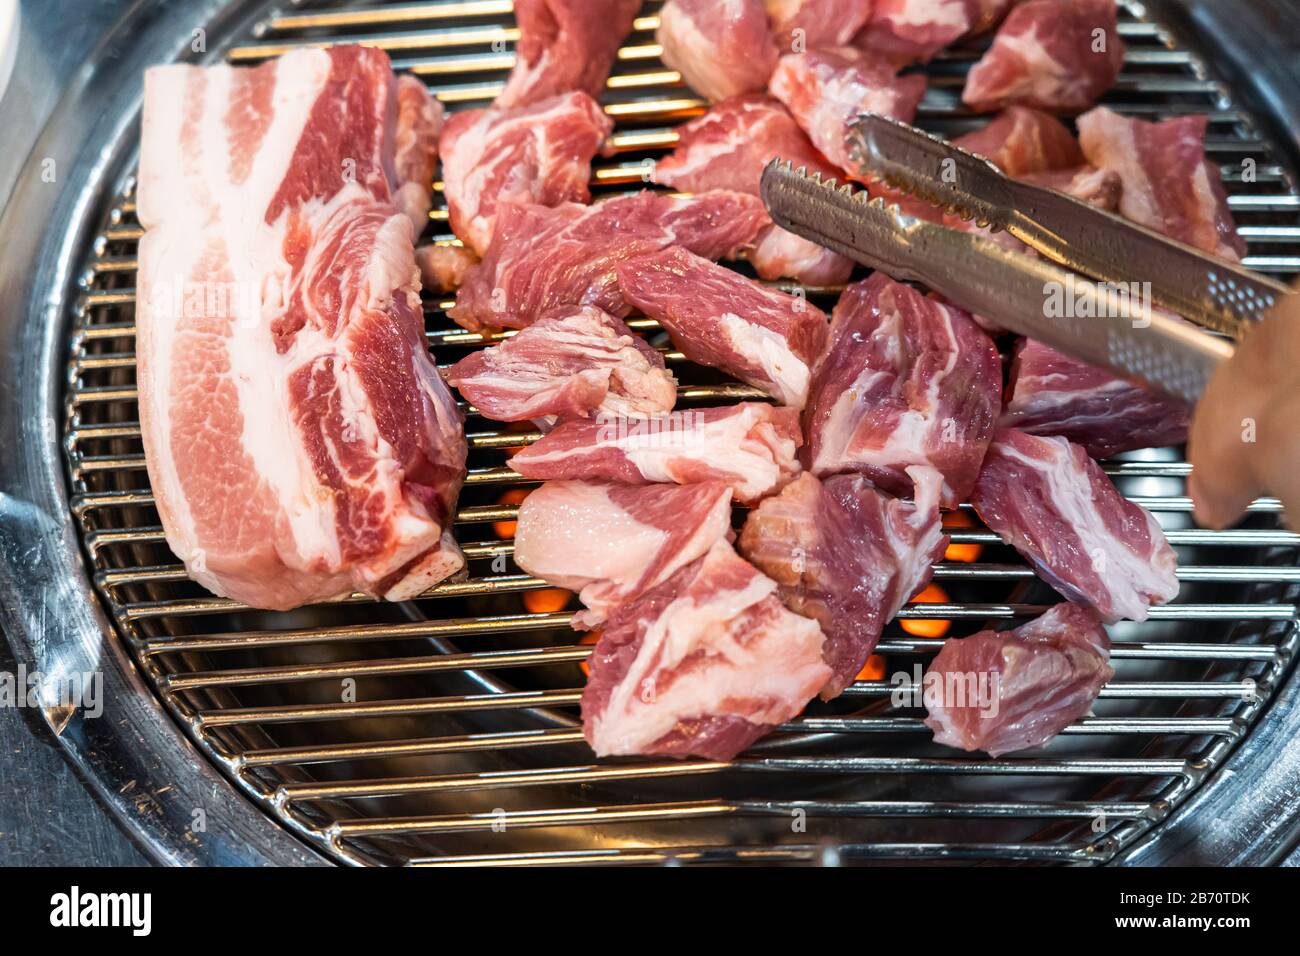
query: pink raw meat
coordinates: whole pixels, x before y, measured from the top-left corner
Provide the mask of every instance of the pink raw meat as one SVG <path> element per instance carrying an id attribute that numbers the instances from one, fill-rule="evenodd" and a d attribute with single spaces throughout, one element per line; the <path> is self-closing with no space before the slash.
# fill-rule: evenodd
<path id="1" fill-rule="evenodd" d="M 641 0 L 514 0 L 514 10 L 520 33 L 516 48 L 516 62 L 504 89 L 493 104 L 499 108 L 510 108 L 532 104 L 560 93 L 581 91 L 598 98 L 604 88 L 621 43 L 630 31 L 641 6 Z"/>
<path id="2" fill-rule="evenodd" d="M 1016 104 L 1052 111 L 1078 112 L 1089 108 L 1113 86 L 1123 66 L 1125 47 L 1118 34 L 1116 0 L 1033 0 L 1015 7 L 1000 28 L 988 53 L 969 71 L 962 99 L 972 109 L 985 112 Z"/>
<path id="3" fill-rule="evenodd" d="M 817 151 L 780 102 L 764 95 L 746 95 L 725 100 L 680 128 L 677 149 L 656 164 L 656 182 L 694 193 L 714 189 L 732 189 L 758 196 L 762 169 L 773 158 L 789 159 L 796 166 L 831 177 L 839 175 Z M 749 257 L 758 275 L 766 279 L 789 277 L 811 285 L 840 285 L 848 279 L 854 265 L 849 259 L 774 225 L 763 231 Z"/>
<path id="4" fill-rule="evenodd" d="M 1122 496 L 1085 449 L 1062 438 L 1033 436 L 1013 429 L 1000 429 L 988 451 L 972 496 L 972 503 L 987 526 L 1031 562 L 1043 578 L 1068 597 L 1094 606 L 1107 623 L 1122 619 L 1145 620 L 1152 605 L 1167 603 L 1178 594 L 1177 559 L 1154 516 Z"/>
<path id="5" fill-rule="evenodd" d="M 141 224 L 137 343 L 140 422 L 150 478 L 167 541 L 194 579 L 213 592 L 259 607 L 281 609 L 361 591 L 395 600 L 413 597 L 464 566 L 450 529 L 467 449 L 459 413 L 426 348 L 412 220 L 396 203 L 427 197 L 432 160 L 412 153 L 434 141 L 428 123 L 439 114 L 419 85 L 399 84 L 383 51 L 339 45 L 327 50 L 298 50 L 252 69 L 167 65 L 147 70 L 138 201 Z"/>
<path id="6" fill-rule="evenodd" d="M 454 292 L 462 284 L 469 271 L 478 261 L 477 257 L 463 246 L 451 244 L 426 244 L 415 249 L 415 258 L 425 290 L 442 293 Z"/>
<path id="7" fill-rule="evenodd" d="M 667 66 L 678 71 L 689 86 L 710 101 L 715 102 L 734 96 L 763 90 L 776 63 L 777 47 L 771 32 L 763 0 L 668 0 L 660 10 L 660 24 L 656 36 L 663 49 L 662 58 Z"/>
<path id="8" fill-rule="evenodd" d="M 801 439 L 797 411 L 759 403 L 742 403 L 730 406 L 675 411 L 659 418 L 566 422 L 510 459 L 510 465 L 520 474 L 533 479 L 591 479 L 633 483 L 672 482 L 683 484 L 705 481 L 723 481 L 731 486 L 738 500 L 748 503 L 773 493 L 797 475 L 800 469 L 796 456 Z"/>
<path id="9" fill-rule="evenodd" d="M 598 756 L 624 755 L 695 756 L 728 761 L 774 727 L 797 716 L 826 680 L 830 671 L 822 661 L 823 636 L 816 622 L 787 611 L 778 598 L 776 584 L 738 556 L 729 544 L 718 540 L 708 554 L 612 615 L 590 659 L 590 677 L 582 698 L 584 734 Z"/>
<path id="10" fill-rule="evenodd" d="M 1123 185 L 1120 176 L 1111 170 L 1098 169 L 1087 164 L 1075 167 L 1027 174 L 1021 177 L 1024 182 L 1057 190 L 1111 212 L 1117 211 L 1122 197 Z"/>
<path id="11" fill-rule="evenodd" d="M 804 298 L 774 290 L 675 246 L 661 252 L 625 261 L 618 266 L 619 285 L 627 301 L 662 324 L 679 350 L 692 362 L 718 368 L 762 390 L 790 408 L 803 409 L 807 396 L 812 365 L 823 351 L 827 336 L 826 316 Z"/>
<path id="12" fill-rule="evenodd" d="M 613 609 L 669 578 L 676 571 L 707 553 L 713 544 L 731 537 L 731 491 L 725 483 L 707 482 L 685 485 L 632 485 L 577 481 L 549 481 L 529 494 L 519 509 L 514 558 L 520 568 L 555 585 L 577 592 L 587 609 L 574 616 L 574 626 L 581 629 L 598 626 Z"/>
<path id="13" fill-rule="evenodd" d="M 818 47 L 847 45 L 871 17 L 873 7 L 879 0 L 765 0 L 768 13 L 782 53 L 794 52 L 799 53 Z"/>
<path id="14" fill-rule="evenodd" d="M 1076 720 L 1089 714 L 1097 695 L 1114 674 L 1109 662 L 1109 640 L 1094 610 L 1080 605 L 1062 602 L 1038 618 L 1011 631 L 986 630 L 967 638 L 947 640 L 925 673 L 925 701 L 929 714 L 925 722 L 934 732 L 935 742 L 967 751 L 983 750 L 994 757 L 1044 744 Z"/>
<path id="15" fill-rule="evenodd" d="M 1001 364 L 994 344 L 963 310 L 937 302 L 879 272 L 847 289 L 833 311 L 829 346 L 815 370 L 805 415 L 806 442 L 805 463 L 819 477 L 842 472 L 860 472 L 886 490 L 905 494 L 913 487 L 908 468 L 915 465 L 931 466 L 943 474 L 942 506 L 955 507 L 970 492 L 1000 411 Z"/>
<path id="16" fill-rule="evenodd" d="M 438 158 L 438 143 L 444 120 L 444 110 L 441 104 L 431 96 L 423 83 L 408 74 L 397 78 L 397 101 L 398 115 L 395 129 L 394 162 L 397 175 L 394 204 L 410 218 L 417 239 L 428 224 L 431 201 L 432 182 Z"/>
<path id="17" fill-rule="evenodd" d="M 934 469 L 913 468 L 918 498 L 915 503 L 893 498 L 875 489 L 860 475 L 837 475 L 822 481 L 806 473 L 749 513 L 739 540 L 740 553 L 781 586 L 781 598 L 791 610 L 818 620 L 826 636 L 823 655 L 833 674 L 821 692 L 822 699 L 834 698 L 853 682 L 874 649 L 884 627 L 908 599 L 930 582 L 934 563 L 942 558 L 949 539 L 942 533 L 938 499 L 942 478 Z"/>
<path id="18" fill-rule="evenodd" d="M 999 19 L 1010 4 L 1010 0 L 876 0 L 871 18 L 853 41 L 854 45 L 897 66 L 929 61 L 937 54 L 966 35 L 986 29 Z"/>
<path id="19" fill-rule="evenodd" d="M 676 400 L 676 382 L 659 352 L 635 335 L 622 321 L 590 306 L 546 317 L 494 347 L 473 353 L 451 367 L 445 376 L 485 417 L 499 421 L 535 420 L 549 428 L 556 420 L 597 416 L 648 416 L 671 410 Z"/>
<path id="20" fill-rule="evenodd" d="M 1108 109 L 1099 108 L 1079 117 L 1080 142 L 1091 164 L 1118 174 L 1124 185 L 1118 209 L 1125 217 L 1187 244 L 1228 259 L 1238 260 L 1246 253 L 1246 243 L 1237 233 L 1218 168 L 1205 158 L 1205 144 L 1208 116 L 1187 116 L 1156 122 L 1122 117 Z"/>
<path id="21" fill-rule="evenodd" d="M 770 81 L 771 93 L 786 106 L 817 149 L 839 169 L 852 172 L 855 166 L 849 155 L 845 137 L 848 122 L 861 112 L 872 111 L 910 122 L 925 92 L 926 80 L 923 75 L 897 76 L 893 68 L 880 60 L 853 49 L 841 47 L 813 50 L 800 54 L 789 54 L 781 58 Z"/>
<path id="22" fill-rule="evenodd" d="M 469 271 L 449 315 L 460 325 L 474 332 L 489 328 L 523 328 L 555 308 L 592 305 L 620 318 L 631 312 L 617 286 L 616 265 L 626 259 L 676 245 L 711 259 L 735 257 L 754 242 L 759 233 L 771 223 L 759 198 L 737 192 L 713 191 L 690 197 L 672 197 L 660 192 L 644 191 L 585 206 L 568 202 L 552 208 L 509 202 L 499 205 L 493 239 L 481 262 Z"/>
<path id="23" fill-rule="evenodd" d="M 440 142 L 444 185 L 453 232 L 480 257 L 489 245 L 497 206 L 504 201 L 529 202 L 551 207 L 567 201 L 589 202 L 590 159 L 600 150 L 613 129 L 613 122 L 587 93 L 573 91 L 513 109 L 470 110 L 454 114 L 447 123 Z"/>
<path id="24" fill-rule="evenodd" d="M 1180 444 L 1186 440 L 1190 417 L 1189 409 L 1179 401 L 1159 396 L 1140 385 L 1074 359 L 1036 341 L 1024 339 L 1017 351 L 1010 377 L 1007 402 L 999 425 L 1036 435 L 1058 435 L 1084 447 L 1092 458 L 1103 458 L 1129 450 Z"/>
<path id="25" fill-rule="evenodd" d="M 1047 113 L 1026 107 L 1010 106 L 981 129 L 955 139 L 952 144 L 991 160 L 1008 175 L 1015 177 L 1078 166 L 1084 162 L 1084 155 L 1070 130 L 1059 120 Z"/>

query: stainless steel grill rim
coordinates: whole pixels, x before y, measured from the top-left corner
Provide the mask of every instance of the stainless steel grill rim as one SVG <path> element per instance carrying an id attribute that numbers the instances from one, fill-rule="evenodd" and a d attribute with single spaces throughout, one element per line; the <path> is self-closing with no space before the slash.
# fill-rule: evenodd
<path id="1" fill-rule="evenodd" d="M 476 571 L 468 582 L 440 586 L 407 608 L 387 608 L 356 596 L 331 607 L 275 616 L 251 611 L 193 587 L 164 545 L 153 513 L 135 424 L 131 308 L 137 227 L 128 180 L 90 246 L 75 312 L 67 376 L 65 444 L 72 505 L 100 596 L 140 667 L 186 732 L 242 789 L 305 840 L 347 863 L 765 862 L 914 859 L 1103 862 L 1132 846 L 1211 775 L 1267 705 L 1295 652 L 1296 536 L 1276 526 L 1277 501 L 1259 500 L 1250 525 L 1227 533 L 1193 529 L 1181 483 L 1188 469 L 1169 452 L 1108 464 L 1129 494 L 1157 512 L 1184 560 L 1185 595 L 1146 624 L 1115 629 L 1118 679 L 1103 692 L 1103 705 L 1040 756 L 988 761 L 927 747 L 917 715 L 888 708 L 888 684 L 860 682 L 846 697 L 854 709 L 812 713 L 735 763 L 591 760 L 573 718 L 586 648 L 573 645 L 564 614 L 528 614 L 511 602 L 542 582 L 491 567 L 512 549 L 486 527 L 514 516 L 495 496 L 520 481 L 503 466 L 502 450 L 535 437 L 470 417 L 471 471 L 457 526 Z M 1133 115 L 1212 112 L 1211 154 L 1221 161 L 1254 269 L 1288 275 L 1300 270 L 1300 200 L 1269 149 L 1202 66 L 1128 4 L 1122 30 L 1131 52 L 1112 103 Z M 297 44 L 359 39 L 387 47 L 397 66 L 422 76 L 448 105 L 477 105 L 493 97 L 510 62 L 510 4 L 487 1 L 315 9 L 268 16 L 219 54 L 247 63 Z M 657 60 L 650 3 L 616 66 L 605 103 L 617 122 L 615 159 L 596 168 L 597 193 L 640 186 L 648 159 L 672 143 L 671 125 L 701 106 Z M 971 599 L 905 609 L 904 619 L 952 619 L 960 628 L 1034 613 L 1049 596 L 1013 558 L 941 565 L 935 580 Z M 948 134 L 973 125 L 954 105 L 971 53 L 958 52 L 935 63 L 921 124 Z M 710 377 L 668 352 L 687 403 L 751 398 L 752 390 Z M 445 302 L 429 302 L 429 339 L 441 363 L 483 342 L 444 319 Z M 880 649 L 907 668 L 940 643 L 890 630 Z M 996 537 L 976 527 L 956 533 L 957 542 L 995 547 Z M 439 210 L 429 233 L 435 241 L 452 241 Z M 1255 159 L 1255 182 L 1243 182 L 1241 158 Z M 343 681 L 356 682 L 356 700 L 340 699 Z"/>

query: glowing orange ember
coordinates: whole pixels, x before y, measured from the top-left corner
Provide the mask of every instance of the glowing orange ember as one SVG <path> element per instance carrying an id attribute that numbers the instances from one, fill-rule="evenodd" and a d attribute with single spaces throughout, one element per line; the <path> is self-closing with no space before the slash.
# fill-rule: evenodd
<path id="1" fill-rule="evenodd" d="M 928 638 L 941 638 L 950 630 L 951 621 L 944 619 L 905 619 L 899 622 L 905 632 L 914 636 Z M 927 603 L 944 604 L 949 602 L 949 595 L 939 586 L 932 583 L 911 600 L 916 603 Z"/>
<path id="2" fill-rule="evenodd" d="M 572 592 L 562 589 L 549 588 L 524 592 L 523 597 L 523 602 L 526 609 L 531 613 L 553 613 L 561 611 L 565 608 L 573 596 Z"/>
<path id="3" fill-rule="evenodd" d="M 970 543 L 966 544 L 953 543 L 948 546 L 945 552 L 945 560 L 953 562 L 974 563 L 978 561 L 982 553 L 983 545 Z M 945 531 L 974 528 L 976 524 L 974 520 L 966 511 L 956 511 L 943 515 L 943 527 Z"/>
<path id="4" fill-rule="evenodd" d="M 530 489 L 515 487 L 504 492 L 498 500 L 499 505 L 517 505 L 523 502 L 529 493 Z M 500 539 L 514 538 L 518 522 L 511 520 L 494 522 L 492 527 Z"/>
<path id="5" fill-rule="evenodd" d="M 869 657 L 856 677 L 857 681 L 879 681 L 885 679 L 885 658 L 881 655 L 874 654 Z"/>
<path id="6" fill-rule="evenodd" d="M 601 628 L 580 635 L 579 645 L 595 645 L 599 640 L 603 632 Z M 586 659 L 580 662 L 580 664 L 585 676 L 590 677 L 590 667 Z"/>

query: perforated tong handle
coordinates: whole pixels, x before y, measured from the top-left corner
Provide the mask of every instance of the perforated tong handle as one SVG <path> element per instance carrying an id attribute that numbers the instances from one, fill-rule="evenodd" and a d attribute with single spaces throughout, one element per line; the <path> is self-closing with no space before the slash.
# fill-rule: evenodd
<path id="1" fill-rule="evenodd" d="M 1008 232 L 1061 266 L 1109 283 L 1149 282 L 1153 302 L 1199 325 L 1240 339 L 1251 323 L 1259 320 L 1290 290 L 1285 285 L 1252 272 L 1234 262 L 1214 257 L 1066 194 L 1010 179 L 989 161 L 909 125 L 879 114 L 863 114 L 850 124 L 848 140 L 851 153 L 865 172 L 913 194 Z"/>
<path id="2" fill-rule="evenodd" d="M 1123 297 L 1108 297 L 1094 282 L 1077 283 L 1078 276 L 1049 262 L 1012 251 L 984 237 L 911 217 L 851 186 L 840 186 L 775 159 L 762 173 L 761 196 L 777 225 L 902 280 L 919 281 L 968 311 L 991 317 L 1011 330 L 1038 339 L 1084 361 L 1109 368 L 1123 376 L 1137 378 L 1166 393 L 1194 404 L 1216 367 L 1233 354 L 1233 343 Z M 1047 299 L 1055 291 L 1068 296 L 1072 309 L 1052 310 Z"/>

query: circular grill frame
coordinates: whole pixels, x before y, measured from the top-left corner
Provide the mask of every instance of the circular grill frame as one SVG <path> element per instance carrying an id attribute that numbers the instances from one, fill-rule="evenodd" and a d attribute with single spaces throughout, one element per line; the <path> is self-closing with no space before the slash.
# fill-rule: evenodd
<path id="1" fill-rule="evenodd" d="M 167 780 L 177 770 L 194 775 L 213 790 L 228 791 L 227 785 L 218 786 L 202 757 L 171 737 L 155 702 L 139 699 L 143 685 L 99 608 L 87 585 L 87 571 L 76 550 L 78 545 L 66 503 L 68 491 L 58 476 L 59 464 L 49 453 L 58 443 L 57 411 L 65 401 L 63 382 L 76 386 L 77 376 L 92 365 L 99 369 L 111 368 L 114 358 L 95 358 L 81 349 L 89 339 L 79 320 L 121 304 L 109 290 L 74 293 L 75 265 L 89 247 L 92 258 L 106 250 L 100 238 L 123 226 L 120 204 L 103 202 L 110 186 L 124 182 L 123 171 L 129 169 L 134 140 L 133 127 L 139 99 L 132 102 L 105 77 L 103 88 L 90 83 L 80 91 L 86 101 L 118 101 L 96 113 L 92 102 L 81 102 L 81 117 L 98 119 L 78 130 L 75 122 L 60 127 L 57 116 L 46 133 L 47 140 L 61 135 L 75 141 L 79 132 L 85 136 L 83 143 L 112 143 L 113 151 L 101 150 L 81 172 L 85 182 L 72 197 L 66 196 L 51 209 L 50 223 L 71 223 L 73 228 L 62 234 L 52 227 L 43 249 L 33 249 L 33 268 L 26 275 L 30 284 L 22 301 L 31 304 L 26 317 L 29 322 L 42 316 L 46 319 L 39 353 L 42 388 L 37 394 L 26 390 L 47 412 L 17 424 L 23 429 L 24 439 L 12 447 L 21 447 L 26 471 L 19 476 L 45 492 L 46 506 L 33 509 L 34 518 L 6 502 L 4 530 L 8 539 L 14 529 L 26 528 L 50 553 L 28 567 L 13 562 L 14 550 L 6 548 L 5 574 L 23 591 L 18 626 L 6 619 L 6 629 L 24 639 L 32 661 L 59 662 L 70 670 L 73 661 L 93 659 L 112 666 L 119 692 L 126 695 L 116 703 L 129 704 L 130 724 L 150 724 L 149 733 L 134 737 L 111 733 L 104 737 L 77 715 L 46 714 L 54 725 L 68 719 L 62 727 L 65 742 L 74 754 L 79 754 L 94 780 L 107 784 L 114 775 L 94 753 L 112 740 L 114 751 L 130 751 L 130 745 L 144 745 L 146 758 L 151 755 L 168 766 Z M 250 783 L 248 762 L 237 752 L 219 753 L 207 737 L 212 726 L 197 719 L 189 706 L 178 706 L 176 685 L 168 686 L 168 676 L 155 666 L 131 631 L 130 613 L 118 597 L 121 584 L 110 569 L 101 567 L 96 579 L 100 596 L 136 654 L 135 663 L 154 684 L 193 741 L 262 805 L 308 842 L 328 851 L 335 859 L 352 863 L 389 862 L 402 859 L 401 855 L 388 855 L 340 834 L 338 829 L 296 813 L 280 788 L 266 793 Z M 1113 859 L 1125 849 L 1136 859 L 1160 841 L 1139 843 L 1153 825 L 1193 794 L 1236 745 L 1242 729 L 1257 718 L 1268 702 L 1268 697 L 1241 706 L 1231 716 L 1232 725 L 1229 732 L 1220 731 L 1215 743 L 1204 750 L 1200 766 L 1168 758 L 1178 764 L 1177 781 L 1117 826 L 1111 826 L 1078 853 L 1040 852 L 1034 847 L 1022 847 L 1018 853 L 1007 854 L 974 847 L 939 848 L 933 855 L 943 858 L 980 857 L 1076 861 Z M 266 818 L 244 812 L 250 807 L 229 793 L 220 802 L 223 818 L 229 807 L 234 832 L 225 836 L 226 842 L 203 836 L 192 858 L 223 861 L 223 853 L 233 860 L 250 854 L 282 862 L 321 862 L 320 858 L 291 839 L 285 840 L 286 831 Z M 211 23 L 209 35 L 236 37 L 248 30 L 256 32 L 257 3 L 221 4 L 213 2 L 191 4 L 187 17 L 170 17 L 161 11 L 150 15 L 141 8 L 130 12 L 129 28 L 138 35 L 154 29 L 158 38 L 167 42 L 151 56 L 140 57 L 146 64 L 182 54 L 186 44 L 177 42 L 177 36 L 187 39 L 191 34 L 180 29 L 185 23 Z M 734 859 L 735 855 L 719 849 L 689 848 L 675 854 L 651 843 L 618 855 L 584 849 L 516 859 L 503 859 L 498 862 L 545 862 L 656 861 L 674 855 L 683 859 Z M 202 799 L 190 794 L 175 803 L 168 797 L 161 827 L 138 808 L 122 808 L 138 829 L 150 835 L 149 844 L 159 843 L 157 829 L 174 828 L 185 821 L 185 807 L 203 806 Z M 1250 734 L 1239 751 L 1250 757 L 1252 749 L 1285 747 L 1289 738 L 1278 738 L 1279 728 L 1295 718 L 1296 708 L 1292 705 L 1296 682 L 1294 678 L 1283 686 L 1279 702 L 1288 708 L 1280 715 L 1272 715 L 1272 734 Z M 1278 652 L 1269 658 L 1267 690 L 1276 690 L 1293 656 L 1296 634 L 1289 614 L 1280 626 L 1288 632 L 1277 640 Z M 770 814 L 774 804 L 784 811 L 789 805 L 761 796 L 757 799 L 725 801 L 719 814 L 716 807 L 701 807 L 711 816 L 742 817 L 747 814 Z M 840 848 L 841 855 L 886 859 L 915 853 L 913 845 L 857 847 L 850 843 Z M 819 858 L 820 848 L 803 846 L 789 850 L 774 848 L 765 853 L 758 844 L 744 859 L 794 860 Z M 37 606 L 71 612 L 57 634 L 41 633 L 33 626 L 32 614 Z M 74 361 L 86 356 L 93 360 L 71 372 L 61 362 L 67 340 L 66 325 L 74 301 L 78 321 L 72 342 Z M 85 459 L 74 442 L 66 443 L 74 496 L 79 475 L 84 475 Z M 39 207 L 38 197 L 15 196 L 20 202 L 9 209 L 0 235 L 9 235 L 26 199 L 28 208 Z M 1277 574 L 1283 583 L 1275 585 L 1257 584 L 1256 588 L 1273 587 L 1278 600 L 1293 601 L 1295 589 L 1285 582 L 1297 580 L 1293 574 Z M 74 512 L 79 522 L 95 512 L 95 505 L 85 494 L 73 498 Z M 96 221 L 95 209 L 110 209 L 97 237 L 88 224 Z M 528 585 L 529 581 L 502 581 L 498 590 L 509 592 Z M 93 538 L 79 542 L 98 555 L 101 541 Z M 549 709 L 543 716 L 559 726 L 567 721 Z M 158 779 L 157 767 L 132 779 Z M 115 757 L 125 770 L 132 756 L 123 752 Z M 1287 770 L 1288 760 L 1274 759 L 1274 769 Z M 6 490 L 13 486 L 10 480 L 17 470 L 6 470 Z M 177 861 L 186 858 L 183 852 L 162 855 Z M 1201 799 L 1216 792 L 1213 786 L 1202 788 Z M 943 812 L 958 816 L 965 811 L 955 806 Z M 73 414 L 74 388 L 65 411 Z M 14 496 L 13 501 L 36 502 L 37 498 Z M 20 368 L 5 366 L 6 379 Z M 1291 537 L 1278 532 L 1277 541 L 1290 542 Z M 986 813 L 997 815 L 998 806 L 984 807 Z M 5 263 L 6 277 L 12 278 L 11 263 Z M 62 289 L 63 295 L 49 295 L 49 289 Z M 246 839 L 246 849 L 240 851 L 237 840 Z M 575 807 L 575 819 L 584 819 L 583 814 Z M 123 67 L 117 79 L 131 74 Z M 944 610 L 944 615 L 957 616 L 956 610 Z M 679 104 L 672 109 L 687 110 L 690 106 Z M 56 570 L 60 564 L 66 571 L 61 577 Z M 1144 470 L 1138 464 L 1128 470 Z M 1296 768 L 1292 757 L 1290 773 Z"/>

